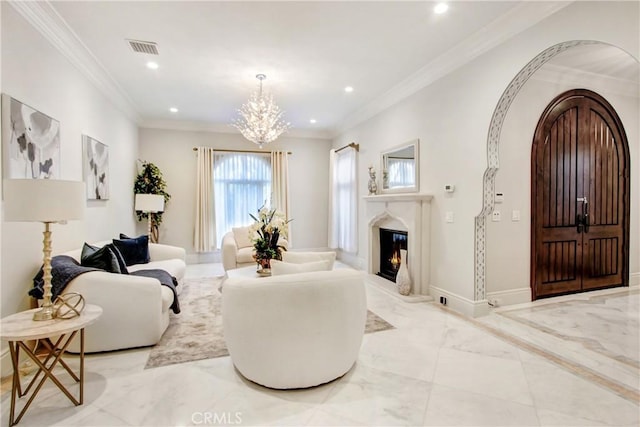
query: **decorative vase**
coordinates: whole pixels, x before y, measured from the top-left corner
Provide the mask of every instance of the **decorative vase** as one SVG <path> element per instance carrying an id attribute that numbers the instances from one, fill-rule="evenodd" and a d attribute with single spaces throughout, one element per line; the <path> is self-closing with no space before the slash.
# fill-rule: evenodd
<path id="1" fill-rule="evenodd" d="M 401 295 L 409 295 L 411 290 L 411 280 L 407 266 L 407 251 L 402 249 L 400 251 L 400 265 L 396 277 L 396 283 L 398 291 Z"/>
<path id="2" fill-rule="evenodd" d="M 271 259 L 265 258 L 263 258 L 258 261 L 258 271 L 257 269 L 258 274 L 263 275 L 269 275 L 271 274 L 270 263 Z"/>

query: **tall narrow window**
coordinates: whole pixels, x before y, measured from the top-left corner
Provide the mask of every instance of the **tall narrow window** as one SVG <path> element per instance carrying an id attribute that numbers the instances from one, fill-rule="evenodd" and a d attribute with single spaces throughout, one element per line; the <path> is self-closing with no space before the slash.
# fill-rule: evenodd
<path id="1" fill-rule="evenodd" d="M 357 190 L 356 167 L 356 151 L 350 148 L 338 153 L 331 151 L 331 196 L 330 219 L 330 232 L 329 241 L 330 247 L 352 253 L 357 252 Z"/>
<path id="2" fill-rule="evenodd" d="M 216 237 L 219 248 L 222 236 L 233 227 L 244 226 L 252 223 L 249 213 L 254 214 L 264 203 L 269 203 L 271 191 L 271 163 L 268 155 L 248 153 L 216 153 L 214 157 L 214 183 L 216 230 Z"/>

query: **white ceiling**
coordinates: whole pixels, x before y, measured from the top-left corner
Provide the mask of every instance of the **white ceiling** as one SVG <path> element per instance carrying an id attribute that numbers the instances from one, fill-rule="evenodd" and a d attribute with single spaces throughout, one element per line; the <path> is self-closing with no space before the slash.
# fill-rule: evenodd
<path id="1" fill-rule="evenodd" d="M 485 49 L 527 27 L 564 6 L 567 2 L 538 2 L 535 7 L 518 2 L 454 1 L 445 15 L 435 15 L 432 10 L 436 2 L 420 1 L 336 2 L 152 1 L 56 1 L 48 4 L 60 27 L 76 36 L 95 59 L 144 125 L 185 122 L 224 126 L 232 131 L 228 125 L 236 116 L 236 111 L 257 86 L 256 73 L 266 73 L 265 89 L 273 94 L 276 102 L 285 112 L 285 118 L 298 130 L 329 134 L 367 112 L 371 115 L 377 111 L 371 107 L 438 61 L 452 68 L 473 57 L 464 47 L 478 55 L 478 44 L 484 43 Z M 125 39 L 157 42 L 159 57 L 133 52 Z M 157 61 L 159 69 L 150 71 L 144 65 L 149 60 Z M 455 52 L 469 53 L 469 59 L 451 59 Z M 347 94 L 343 89 L 350 84 L 355 92 Z M 169 107 L 178 107 L 178 114 L 169 113 Z"/>

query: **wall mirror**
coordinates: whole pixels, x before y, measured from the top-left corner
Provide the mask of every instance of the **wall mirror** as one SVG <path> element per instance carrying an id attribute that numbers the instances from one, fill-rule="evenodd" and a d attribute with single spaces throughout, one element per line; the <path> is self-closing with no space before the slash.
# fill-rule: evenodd
<path id="1" fill-rule="evenodd" d="M 382 188 L 382 193 L 400 193 L 417 192 L 419 189 L 419 140 L 415 139 L 386 151 L 381 152 Z"/>

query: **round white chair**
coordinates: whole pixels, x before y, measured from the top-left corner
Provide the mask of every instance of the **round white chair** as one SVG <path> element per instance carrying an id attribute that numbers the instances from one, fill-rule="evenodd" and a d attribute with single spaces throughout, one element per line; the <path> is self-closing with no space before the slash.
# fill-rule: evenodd
<path id="1" fill-rule="evenodd" d="M 350 370 L 358 356 L 365 327 L 367 312 L 363 273 L 348 269 L 295 274 L 260 278 L 231 278 L 226 281 L 222 290 L 222 311 L 224 335 L 231 358 L 238 371 L 249 380 L 264 386 L 277 389 L 307 388 L 329 382 L 343 375 Z"/>

